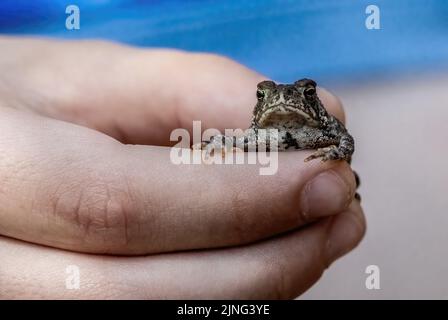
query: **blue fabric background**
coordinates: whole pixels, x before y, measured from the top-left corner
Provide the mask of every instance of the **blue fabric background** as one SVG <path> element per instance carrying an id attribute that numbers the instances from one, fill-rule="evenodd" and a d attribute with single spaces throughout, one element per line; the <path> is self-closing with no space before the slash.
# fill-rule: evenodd
<path id="1" fill-rule="evenodd" d="M 105 38 L 140 46 L 169 47 L 224 54 L 279 81 L 291 81 L 297 78 L 307 76 L 322 82 L 367 80 L 404 73 L 417 75 L 423 71 L 448 70 L 448 0 L 381 0 L 375 1 L 353 0 L 324 0 L 316 1 L 294 0 L 226 1 L 199 0 L 195 1 L 91 0 L 70 1 L 52 0 L 0 0 L 0 32 L 10 34 L 30 34 L 71 38 Z M 81 11 L 81 29 L 69 31 L 65 27 L 65 7 L 70 4 L 77 4 Z M 366 18 L 365 8 L 370 4 L 378 5 L 381 11 L 381 30 L 366 30 L 364 22 Z"/>

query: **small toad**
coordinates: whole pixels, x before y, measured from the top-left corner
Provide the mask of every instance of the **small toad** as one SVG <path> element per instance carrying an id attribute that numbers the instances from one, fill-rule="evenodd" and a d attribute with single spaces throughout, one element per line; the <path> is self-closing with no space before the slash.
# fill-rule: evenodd
<path id="1" fill-rule="evenodd" d="M 272 81 L 261 81 L 257 87 L 257 103 L 254 109 L 251 124 L 242 137 L 231 137 L 223 135 L 218 135 L 211 137 L 210 141 L 201 143 L 200 149 L 205 149 L 208 155 L 214 152 L 230 151 L 236 148 L 246 151 L 257 151 L 261 149 L 268 151 L 275 151 L 273 145 L 279 151 L 313 149 L 318 149 L 304 160 L 306 161 L 319 158 L 323 161 L 332 160 L 345 160 L 350 163 L 354 148 L 354 140 L 345 127 L 338 119 L 328 113 L 317 95 L 315 81 L 308 79 L 302 79 L 290 84 L 277 84 Z M 261 136 L 260 132 L 267 132 L 269 134 Z"/>

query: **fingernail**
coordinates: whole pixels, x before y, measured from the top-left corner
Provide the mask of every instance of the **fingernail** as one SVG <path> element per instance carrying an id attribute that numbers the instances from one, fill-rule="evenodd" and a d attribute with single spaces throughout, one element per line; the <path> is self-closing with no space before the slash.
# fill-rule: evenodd
<path id="1" fill-rule="evenodd" d="M 332 215 L 338 213 L 347 208 L 351 200 L 351 191 L 347 182 L 334 170 L 328 170 L 320 174 L 305 185 L 302 194 L 301 205 L 302 213 L 306 218 L 311 220 L 315 218 Z"/>
<path id="2" fill-rule="evenodd" d="M 356 184 L 356 188 L 359 188 L 360 184 L 360 178 L 357 172 L 355 171 L 353 171 L 353 172 L 355 179 Z"/>
<path id="3" fill-rule="evenodd" d="M 330 228 L 326 251 L 328 262 L 330 263 L 347 253 L 356 246 L 363 236 L 364 230 L 364 222 L 360 220 L 363 218 L 354 210 L 349 210 L 339 215 L 334 217 Z"/>

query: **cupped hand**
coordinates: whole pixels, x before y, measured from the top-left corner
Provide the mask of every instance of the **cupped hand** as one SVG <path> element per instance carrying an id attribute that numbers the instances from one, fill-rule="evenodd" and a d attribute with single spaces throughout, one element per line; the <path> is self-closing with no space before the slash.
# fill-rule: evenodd
<path id="1" fill-rule="evenodd" d="M 352 171 L 345 162 L 303 162 L 309 152 L 279 153 L 278 173 L 271 176 L 260 176 L 258 165 L 175 165 L 170 159 L 170 133 L 177 128 L 191 129 L 193 120 L 202 120 L 202 128 L 247 128 L 255 99 L 254 88 L 263 77 L 228 59 L 211 55 L 165 50 L 144 50 L 102 42 L 73 42 L 10 38 L 1 38 L 0 77 L 0 182 L 0 288 L 0 297 L 159 298 L 289 298 L 297 296 L 315 282 L 330 263 L 356 246 L 364 234 L 365 224 L 361 208 L 354 196 L 356 186 Z M 81 271 L 81 290 L 73 291 L 65 289 L 65 267 L 70 264 L 78 265 Z M 328 110 L 343 120 L 341 102 L 321 88 L 319 94 Z M 123 255 L 128 257 L 93 255 L 84 253 Z"/>

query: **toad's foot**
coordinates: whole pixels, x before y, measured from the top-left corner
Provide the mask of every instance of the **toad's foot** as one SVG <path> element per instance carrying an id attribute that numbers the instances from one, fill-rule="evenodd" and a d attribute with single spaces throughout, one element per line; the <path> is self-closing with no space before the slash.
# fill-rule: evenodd
<path id="1" fill-rule="evenodd" d="M 191 148 L 193 150 L 205 150 L 206 146 L 211 142 L 207 141 L 202 141 L 201 143 L 197 143 L 192 145 Z"/>
<path id="2" fill-rule="evenodd" d="M 211 157 L 215 155 L 220 154 L 224 158 L 228 154 L 232 153 L 235 151 L 241 151 L 240 149 L 235 147 L 235 143 L 234 138 L 222 135 L 217 135 L 210 138 L 210 142 L 203 142 L 199 144 L 193 145 L 193 149 L 201 150 L 205 150 L 205 158 L 207 161 Z"/>
<path id="3" fill-rule="evenodd" d="M 315 152 L 303 161 L 307 162 L 314 159 L 320 158 L 324 162 L 330 160 L 341 160 L 346 158 L 339 150 L 337 146 L 333 145 L 324 148 L 320 148 Z"/>

